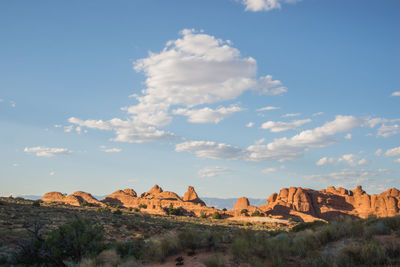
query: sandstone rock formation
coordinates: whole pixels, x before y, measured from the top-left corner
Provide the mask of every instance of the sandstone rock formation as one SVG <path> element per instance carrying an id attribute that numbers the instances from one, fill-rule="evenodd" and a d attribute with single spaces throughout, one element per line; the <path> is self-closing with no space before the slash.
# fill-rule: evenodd
<path id="1" fill-rule="evenodd" d="M 336 188 L 331 186 L 326 189 L 320 190 L 321 191 L 298 187 L 285 188 L 281 190 L 279 194 L 274 193 L 268 198 L 267 203 L 259 208 L 271 215 L 287 217 L 297 217 L 301 220 L 313 218 L 318 219 L 330 220 L 342 215 L 346 215 L 354 217 L 363 218 L 373 215 L 380 217 L 399 215 L 400 205 L 400 191 L 396 189 L 390 189 L 378 195 L 369 195 L 359 186 L 355 189 L 350 191 L 340 187 Z"/>
<path id="2" fill-rule="evenodd" d="M 205 203 L 200 199 L 195 190 L 194 187 L 190 186 L 188 186 L 187 192 L 185 192 L 183 199 L 183 201 L 190 202 L 202 205 L 203 206 L 205 206 Z"/>
<path id="3" fill-rule="evenodd" d="M 42 201 L 47 202 L 53 202 L 65 204 L 75 206 L 79 206 L 87 204 L 87 205 L 96 206 L 98 207 L 105 206 L 105 204 L 99 201 L 90 194 L 82 191 L 78 191 L 70 195 L 66 196 L 59 192 L 51 192 L 47 193 L 43 196 Z"/>

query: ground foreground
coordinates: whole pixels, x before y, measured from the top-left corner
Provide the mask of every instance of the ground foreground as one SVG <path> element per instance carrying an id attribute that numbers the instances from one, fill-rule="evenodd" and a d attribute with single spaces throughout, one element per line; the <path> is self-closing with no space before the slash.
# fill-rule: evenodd
<path id="1" fill-rule="evenodd" d="M 241 221 L 222 219 L 176 216 L 149 215 L 136 210 L 120 209 L 105 207 L 80 207 L 9 198 L 0 198 L 0 264 L 4 266 L 24 266 L 28 265 L 45 266 L 174 266 L 178 265 L 191 266 L 400 266 L 400 217 L 356 219 L 345 217 L 329 222 L 298 223 L 293 221 L 264 219 L 249 219 Z"/>

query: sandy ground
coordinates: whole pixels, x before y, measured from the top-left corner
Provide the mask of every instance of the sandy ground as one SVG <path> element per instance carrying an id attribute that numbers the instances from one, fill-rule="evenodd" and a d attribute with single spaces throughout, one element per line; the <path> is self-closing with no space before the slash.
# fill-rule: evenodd
<path id="1" fill-rule="evenodd" d="M 225 219 L 227 220 L 245 222 L 249 222 L 264 223 L 262 222 L 269 223 L 279 223 L 286 224 L 290 223 L 286 220 L 274 218 L 266 217 L 249 217 L 242 216 L 238 217 L 232 217 Z"/>
<path id="2" fill-rule="evenodd" d="M 179 256 L 183 257 L 183 263 L 185 263 L 181 266 L 199 267 L 203 267 L 205 266 L 204 262 L 211 258 L 215 257 L 216 256 L 220 258 L 224 259 L 225 265 L 226 266 L 230 266 L 231 256 L 227 254 L 225 254 L 221 252 L 199 252 L 192 256 L 191 256 L 181 253 L 183 254 L 168 257 L 164 263 L 160 264 L 161 263 L 148 265 L 145 266 L 156 267 L 175 267 L 177 262 L 176 260 Z"/>

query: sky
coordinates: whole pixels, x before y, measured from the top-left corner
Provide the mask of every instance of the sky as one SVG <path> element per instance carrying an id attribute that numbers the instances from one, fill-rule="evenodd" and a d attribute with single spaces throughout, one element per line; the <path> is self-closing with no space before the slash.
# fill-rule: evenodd
<path id="1" fill-rule="evenodd" d="M 3 0 L 0 6 L 0 195 L 42 195 L 50 190 L 71 193 L 80 189 L 96 195 L 105 195 L 122 188 L 132 188 L 139 193 L 147 191 L 156 183 L 166 190 L 183 194 L 191 184 L 202 197 L 242 197 L 265 198 L 284 187 L 295 186 L 319 189 L 332 185 L 351 189 L 360 184 L 369 193 L 379 193 L 391 187 L 400 188 L 400 18 L 400 2 L 396 0 L 158 0 L 19 1 Z"/>

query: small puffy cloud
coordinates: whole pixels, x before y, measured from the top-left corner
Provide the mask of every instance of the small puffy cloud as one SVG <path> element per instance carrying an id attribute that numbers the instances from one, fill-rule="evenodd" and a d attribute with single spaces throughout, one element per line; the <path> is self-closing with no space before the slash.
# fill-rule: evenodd
<path id="1" fill-rule="evenodd" d="M 400 163 L 400 158 L 396 159 L 395 158 L 395 162 Z"/>
<path id="2" fill-rule="evenodd" d="M 263 107 L 256 110 L 256 111 L 260 112 L 264 111 L 268 111 L 280 109 L 280 107 L 270 106 L 265 106 L 267 107 Z"/>
<path id="3" fill-rule="evenodd" d="M 290 130 L 301 126 L 304 124 L 311 122 L 311 120 L 310 119 L 307 119 L 303 120 L 295 120 L 290 122 L 270 121 L 264 122 L 261 126 L 262 129 L 267 129 L 271 132 L 280 132 Z"/>
<path id="4" fill-rule="evenodd" d="M 201 177 L 205 178 L 209 178 L 214 177 L 219 175 L 224 174 L 230 171 L 229 169 L 225 167 L 216 166 L 214 167 L 206 167 L 198 171 L 198 175 Z"/>
<path id="5" fill-rule="evenodd" d="M 381 156 L 381 155 L 383 151 L 382 149 L 377 149 L 375 153 L 376 156 Z"/>
<path id="6" fill-rule="evenodd" d="M 293 117 L 301 116 L 300 115 L 302 114 L 300 113 L 288 113 L 281 116 L 284 118 Z"/>
<path id="7" fill-rule="evenodd" d="M 218 123 L 230 115 L 236 112 L 242 111 L 243 109 L 235 105 L 228 107 L 220 107 L 216 109 L 212 109 L 207 107 L 200 109 L 190 109 L 182 108 L 173 110 L 173 114 L 179 115 L 183 115 L 188 117 L 188 121 L 192 123 Z"/>
<path id="8" fill-rule="evenodd" d="M 389 171 L 385 170 L 374 170 L 362 169 L 358 170 L 346 169 L 342 169 L 341 171 L 329 173 L 330 174 L 322 174 L 306 175 L 305 178 L 309 179 L 313 179 L 323 181 L 342 180 L 346 180 L 353 181 L 355 180 L 359 182 L 363 181 L 367 181 L 369 179 L 377 176 L 381 174 L 381 173 L 385 173 Z"/>
<path id="9" fill-rule="evenodd" d="M 261 171 L 264 175 L 265 174 L 271 173 L 277 171 L 277 168 L 272 167 L 270 168 L 266 168 Z"/>
<path id="10" fill-rule="evenodd" d="M 70 149 L 62 148 L 55 148 L 43 147 L 37 146 L 39 147 L 26 147 L 24 148 L 24 152 L 29 153 L 34 153 L 39 157 L 51 157 L 59 155 L 64 155 L 69 154 L 73 151 L 68 150 Z"/>
<path id="11" fill-rule="evenodd" d="M 383 124 L 382 126 L 378 128 L 377 135 L 377 136 L 381 137 L 385 137 L 386 138 L 400 133 L 400 127 L 398 124 L 388 125 Z"/>
<path id="12" fill-rule="evenodd" d="M 19 167 L 19 164 L 17 163 L 13 163 L 12 166 L 15 167 Z"/>
<path id="13" fill-rule="evenodd" d="M 122 151 L 122 149 L 118 148 L 108 148 L 105 146 L 100 146 L 100 150 L 107 153 L 117 153 Z"/>
<path id="14" fill-rule="evenodd" d="M 254 126 L 255 123 L 253 122 L 248 122 L 250 123 L 246 124 L 246 127 L 250 128 Z"/>
<path id="15" fill-rule="evenodd" d="M 344 138 L 348 140 L 352 139 L 352 134 L 349 133 L 345 135 Z"/>
<path id="16" fill-rule="evenodd" d="M 49 174 L 50 176 L 54 176 L 55 174 L 54 170 L 53 172 L 52 170 Z"/>
<path id="17" fill-rule="evenodd" d="M 12 108 L 15 108 L 16 106 L 16 102 L 12 101 L 9 102 L 9 103 Z"/>
<path id="18" fill-rule="evenodd" d="M 400 156 L 400 147 L 394 147 L 396 148 L 389 149 L 386 151 L 384 155 L 389 157 Z"/>
<path id="19" fill-rule="evenodd" d="M 256 12 L 261 11 L 270 11 L 276 9 L 280 9 L 282 3 L 295 3 L 300 1 L 302 0 L 243 0 L 242 2 L 245 6 L 245 10 L 248 11 Z"/>
<path id="20" fill-rule="evenodd" d="M 391 94 L 393 96 L 400 96 L 400 91 L 396 91 Z"/>
<path id="21" fill-rule="evenodd" d="M 230 145 L 208 141 L 192 141 L 188 142 L 181 143 L 176 145 L 175 151 L 180 152 L 188 152 L 195 153 L 196 156 L 200 158 L 223 159 L 244 159 L 246 156 L 246 152 L 239 148 Z"/>
<path id="22" fill-rule="evenodd" d="M 259 145 L 265 142 L 265 138 L 261 138 L 261 139 L 255 141 L 254 144 Z"/>
<path id="23" fill-rule="evenodd" d="M 319 116 L 324 114 L 324 112 L 316 112 L 318 113 L 313 113 L 312 116 Z"/>
<path id="24" fill-rule="evenodd" d="M 352 154 L 345 154 L 338 158 L 332 158 L 324 157 L 322 158 L 318 161 L 316 163 L 317 166 L 323 166 L 329 164 L 334 164 L 343 163 L 347 164 L 351 166 L 360 166 L 369 164 L 369 162 L 366 158 L 358 159 L 356 155 Z"/>

